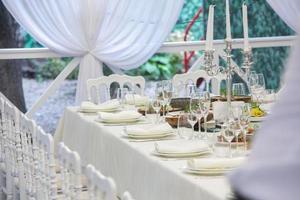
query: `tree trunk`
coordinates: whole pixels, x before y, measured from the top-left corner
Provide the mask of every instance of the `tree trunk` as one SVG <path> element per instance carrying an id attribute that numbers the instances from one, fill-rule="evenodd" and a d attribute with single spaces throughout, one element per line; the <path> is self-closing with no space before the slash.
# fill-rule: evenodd
<path id="1" fill-rule="evenodd" d="M 14 104 L 22 111 L 25 112 L 26 109 L 23 91 L 22 80 L 22 70 L 20 65 L 20 61 L 14 60 L 0 60 L 0 91 Z M 19 27 L 15 20 L 9 13 L 6 9 L 1 0 L 0 2 L 0 48 L 15 48 L 19 47 L 19 36 L 18 38 L 19 32 Z"/>

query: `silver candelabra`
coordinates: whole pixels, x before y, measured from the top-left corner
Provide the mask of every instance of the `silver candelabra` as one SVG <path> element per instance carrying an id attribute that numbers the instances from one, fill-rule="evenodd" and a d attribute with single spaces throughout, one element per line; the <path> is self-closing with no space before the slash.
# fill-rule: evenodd
<path id="1" fill-rule="evenodd" d="M 252 64 L 252 53 L 251 49 L 247 50 L 248 51 L 243 51 L 244 60 L 243 64 L 241 68 L 235 66 L 232 62 L 232 40 L 230 39 L 226 39 L 225 42 L 226 45 L 225 50 L 226 55 L 225 56 L 226 63 L 226 67 L 222 67 L 217 64 L 213 64 L 214 56 L 214 50 L 206 50 L 204 56 L 204 68 L 208 75 L 211 76 L 215 76 L 219 74 L 220 73 L 222 73 L 226 75 L 226 93 L 228 105 L 228 109 L 232 108 L 231 107 L 231 98 L 232 78 L 235 72 L 236 73 L 245 80 L 248 88 L 249 88 L 248 79 L 249 77 Z"/>

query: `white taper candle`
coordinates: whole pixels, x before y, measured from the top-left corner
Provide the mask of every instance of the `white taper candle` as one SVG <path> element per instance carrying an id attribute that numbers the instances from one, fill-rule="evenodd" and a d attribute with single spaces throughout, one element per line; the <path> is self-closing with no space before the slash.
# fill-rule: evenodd
<path id="1" fill-rule="evenodd" d="M 205 50 L 210 50 L 210 40 L 209 42 L 210 38 L 210 34 L 211 36 L 210 30 L 211 30 L 210 26 L 211 22 L 210 23 L 211 19 L 211 6 L 209 6 L 209 10 L 207 24 L 206 39 L 206 43 Z"/>
<path id="2" fill-rule="evenodd" d="M 213 47 L 214 32 L 214 5 L 211 5 L 211 24 L 210 29 L 211 27 L 210 34 L 210 41 L 209 39 L 210 43 L 210 48 L 212 51 Z"/>
<path id="3" fill-rule="evenodd" d="M 227 40 L 231 40 L 232 36 L 231 38 L 231 30 L 230 15 L 230 9 L 229 0 L 226 0 L 226 38 Z"/>
<path id="4" fill-rule="evenodd" d="M 248 29 L 248 20 L 247 7 L 244 3 L 242 8 L 243 14 L 243 24 L 244 40 L 244 50 L 247 51 L 249 50 L 249 44 Z"/>

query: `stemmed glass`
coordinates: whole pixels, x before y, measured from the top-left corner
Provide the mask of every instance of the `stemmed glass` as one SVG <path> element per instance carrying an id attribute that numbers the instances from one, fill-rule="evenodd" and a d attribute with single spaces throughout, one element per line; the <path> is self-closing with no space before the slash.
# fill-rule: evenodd
<path id="1" fill-rule="evenodd" d="M 224 125 L 223 123 L 224 131 L 222 131 L 222 135 L 229 144 L 229 157 L 232 157 L 232 150 L 231 145 L 232 141 L 235 136 L 233 126 L 234 128 L 234 123 L 232 121 L 228 120 Z"/>
<path id="2" fill-rule="evenodd" d="M 189 111 L 194 114 L 197 118 L 198 122 L 198 132 L 200 137 L 203 138 L 204 138 L 204 135 L 201 135 L 201 119 L 203 116 L 201 106 L 200 98 L 199 94 L 196 93 L 195 95 L 191 96 L 190 100 Z"/>
<path id="3" fill-rule="evenodd" d="M 156 123 L 160 122 L 159 121 L 159 117 L 161 106 L 161 100 L 160 100 L 157 98 L 153 98 L 152 100 L 151 98 L 151 103 L 152 107 L 156 113 Z"/>
<path id="4" fill-rule="evenodd" d="M 261 74 L 251 73 L 249 77 L 249 85 L 251 89 L 251 92 L 255 99 L 255 100 L 259 102 L 263 96 L 265 92 L 265 80 L 263 74 Z"/>
<path id="5" fill-rule="evenodd" d="M 189 112 L 191 113 L 188 113 L 187 120 L 191 126 L 192 132 L 193 134 L 194 130 L 194 127 L 198 121 L 197 114 L 196 116 L 193 112 Z M 194 134 L 193 137 L 194 138 L 195 138 Z"/>
<path id="6" fill-rule="evenodd" d="M 241 112 L 239 118 L 239 122 L 242 129 L 244 143 L 244 147 L 245 153 L 247 150 L 247 143 L 246 138 L 249 124 L 250 124 L 251 109 L 250 105 L 246 103 L 247 104 L 244 104 L 241 108 Z"/>
<path id="7" fill-rule="evenodd" d="M 206 138 L 207 134 L 207 117 L 209 113 L 210 105 L 210 96 L 209 92 L 203 92 L 198 95 L 200 95 L 199 100 L 200 105 L 201 109 L 201 112 L 204 119 L 204 127 L 205 131 L 204 134 Z"/>
<path id="8" fill-rule="evenodd" d="M 245 86 L 243 83 L 234 83 L 232 86 L 232 92 L 234 96 L 244 96 L 246 95 L 246 91 Z"/>
<path id="9" fill-rule="evenodd" d="M 128 93 L 128 88 L 118 88 L 117 93 L 117 99 L 119 102 L 122 108 L 124 109 L 124 108 L 126 101 L 126 96 Z"/>
<path id="10" fill-rule="evenodd" d="M 192 98 L 195 96 L 197 88 L 195 84 L 187 84 L 186 87 L 186 96 Z"/>
<path id="11" fill-rule="evenodd" d="M 239 136 L 242 132 L 242 127 L 240 122 L 240 118 L 242 114 L 242 107 L 240 106 L 235 106 L 237 107 L 232 107 L 230 117 L 231 127 L 234 133 L 234 134 L 236 141 L 236 152 L 238 152 L 238 148 Z"/>

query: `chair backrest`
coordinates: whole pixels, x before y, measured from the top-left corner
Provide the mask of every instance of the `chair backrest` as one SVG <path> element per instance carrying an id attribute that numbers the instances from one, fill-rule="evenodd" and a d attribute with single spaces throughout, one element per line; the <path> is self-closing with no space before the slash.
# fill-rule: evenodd
<path id="1" fill-rule="evenodd" d="M 113 83 L 118 83 L 120 88 L 128 87 L 129 89 L 133 90 L 137 93 L 142 95 L 144 94 L 145 84 L 145 79 L 141 76 L 133 76 L 121 75 L 113 74 L 109 76 L 103 76 L 99 78 L 95 79 L 89 79 L 87 82 L 87 89 L 88 97 L 89 101 L 91 101 L 95 103 L 99 103 L 110 99 L 110 89 Z"/>
<path id="2" fill-rule="evenodd" d="M 3 139 L 3 135 L 5 123 L 4 116 L 4 100 L 1 95 L 0 98 L 0 164 L 3 164 L 5 159 L 4 143 Z"/>
<path id="3" fill-rule="evenodd" d="M 37 199 L 56 199 L 57 195 L 56 175 L 56 171 L 54 153 L 54 141 L 52 135 L 48 134 L 45 133 L 41 128 L 42 127 L 37 127 L 36 136 L 37 134 L 37 139 L 38 151 L 37 155 L 38 163 L 37 178 L 36 176 L 37 184 L 36 182 Z"/>
<path id="4" fill-rule="evenodd" d="M 128 191 L 127 191 L 125 192 L 124 192 L 122 197 L 121 200 L 134 200 L 134 199 Z"/>
<path id="5" fill-rule="evenodd" d="M 180 91 L 185 90 L 185 86 L 190 83 L 192 83 L 196 84 L 197 82 L 200 78 L 204 79 L 206 84 L 211 84 L 211 91 L 213 94 L 220 95 L 221 83 L 224 80 L 226 80 L 226 76 L 222 74 L 219 74 L 216 76 L 215 77 L 209 76 L 205 70 L 198 70 L 196 71 L 190 72 L 182 74 L 177 74 L 173 77 L 172 82 L 174 88 L 176 88 L 177 92 L 178 95 Z"/>
<path id="6" fill-rule="evenodd" d="M 20 125 L 21 139 L 21 143 L 23 162 L 23 169 L 24 181 L 26 182 L 24 190 L 25 190 L 27 196 L 32 197 L 36 196 L 37 194 L 37 185 L 36 176 L 39 162 L 38 157 L 37 137 L 36 132 L 37 127 L 34 121 L 27 118 L 25 115 L 21 114 L 20 117 Z"/>
<path id="7" fill-rule="evenodd" d="M 58 151 L 57 156 L 61 169 L 61 173 L 62 191 L 63 199 L 79 200 L 80 199 L 82 186 L 81 179 L 81 164 L 80 157 L 77 152 L 71 150 L 61 142 L 58 147 Z"/>
<path id="8" fill-rule="evenodd" d="M 97 170 L 95 168 L 93 165 L 88 165 L 86 168 L 85 173 L 88 181 L 88 185 L 89 199 L 92 200 L 117 200 L 116 187 L 114 180 L 110 177 L 106 177 Z"/>
<path id="9" fill-rule="evenodd" d="M 16 136 L 15 138 L 16 132 L 16 111 L 13 106 L 8 101 L 4 101 L 4 123 L 5 121 L 3 128 L 3 144 L 5 161 L 4 162 L 6 173 L 6 182 L 5 187 L 7 199 L 11 199 L 13 195 L 14 177 L 17 173 L 16 158 L 17 160 L 16 140 Z"/>

